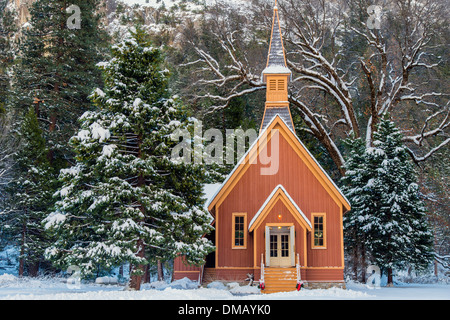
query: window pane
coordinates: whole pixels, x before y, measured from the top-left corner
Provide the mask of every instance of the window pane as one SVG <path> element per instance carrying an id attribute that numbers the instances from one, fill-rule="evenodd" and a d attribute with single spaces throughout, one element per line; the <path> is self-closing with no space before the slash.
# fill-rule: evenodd
<path id="1" fill-rule="evenodd" d="M 324 246 L 324 217 L 322 216 L 314 216 L 314 246 Z"/>
<path id="2" fill-rule="evenodd" d="M 270 256 L 273 257 L 278 257 L 278 253 L 277 248 L 278 250 L 277 236 L 275 235 L 270 235 Z"/>
<path id="3" fill-rule="evenodd" d="M 237 246 L 244 246 L 244 221 L 245 217 L 243 216 L 234 216 L 234 227 L 235 231 L 234 236 L 234 245 Z"/>
<path id="4" fill-rule="evenodd" d="M 289 255 L 289 236 L 287 235 L 281 235 L 281 256 L 284 257 L 288 257 Z"/>

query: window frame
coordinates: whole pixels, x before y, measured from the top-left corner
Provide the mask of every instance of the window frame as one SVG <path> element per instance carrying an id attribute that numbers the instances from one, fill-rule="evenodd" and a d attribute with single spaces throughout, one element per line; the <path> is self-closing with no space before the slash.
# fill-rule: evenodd
<path id="1" fill-rule="evenodd" d="M 232 213 L 232 249 L 247 249 L 247 233 L 248 233 L 246 229 L 247 227 L 247 213 L 237 212 L 236 213 Z M 236 217 L 242 217 L 244 218 L 243 225 L 243 244 L 242 246 L 238 245 L 236 245 Z"/>
<path id="2" fill-rule="evenodd" d="M 311 248 L 314 249 L 326 249 L 327 247 L 327 242 L 326 221 L 326 213 L 312 213 L 311 216 L 312 227 L 311 236 Z M 323 236 L 322 237 L 323 241 L 323 245 L 315 245 L 315 232 L 316 228 L 315 217 L 322 217 Z"/>

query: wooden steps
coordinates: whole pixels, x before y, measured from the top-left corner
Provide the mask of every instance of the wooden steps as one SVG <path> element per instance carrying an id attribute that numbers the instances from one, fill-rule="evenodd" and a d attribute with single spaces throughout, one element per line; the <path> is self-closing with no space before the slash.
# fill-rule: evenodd
<path id="1" fill-rule="evenodd" d="M 297 275 L 296 268 L 276 268 L 268 267 L 270 268 L 265 268 L 264 273 L 265 289 L 260 292 L 265 293 L 287 292 L 296 290 L 297 279 Z"/>

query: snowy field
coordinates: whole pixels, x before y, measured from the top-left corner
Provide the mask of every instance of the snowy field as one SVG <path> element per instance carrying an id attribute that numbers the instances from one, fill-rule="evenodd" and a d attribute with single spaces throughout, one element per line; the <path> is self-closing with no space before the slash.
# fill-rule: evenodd
<path id="1" fill-rule="evenodd" d="M 375 300 L 450 300 L 450 285 L 440 284 L 408 284 L 398 285 L 392 288 L 382 287 L 378 289 L 371 289 L 362 284 L 347 283 L 347 289 L 317 289 L 313 290 L 303 289 L 298 292 L 266 294 L 262 295 L 256 287 L 232 285 L 226 286 L 220 283 L 215 283 L 208 288 L 197 288 L 196 283 L 183 279 L 170 284 L 160 283 L 145 284 L 140 292 L 124 291 L 124 286 L 118 285 L 104 285 L 91 283 L 79 285 L 79 288 L 69 287 L 62 279 L 48 278 L 35 279 L 27 278 L 20 279 L 12 275 L 6 274 L 0 276 L 0 300 L 246 300 Z"/>

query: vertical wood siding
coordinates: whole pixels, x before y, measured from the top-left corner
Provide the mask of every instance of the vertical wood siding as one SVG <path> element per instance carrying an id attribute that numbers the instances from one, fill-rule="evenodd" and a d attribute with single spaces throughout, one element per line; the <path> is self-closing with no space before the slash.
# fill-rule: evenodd
<path id="1" fill-rule="evenodd" d="M 318 212 L 325 212 L 327 221 L 327 249 L 311 249 L 311 236 L 308 231 L 307 240 L 308 267 L 341 267 L 341 248 L 342 244 L 341 233 L 341 216 L 339 207 L 302 160 L 284 137 L 279 135 L 279 169 L 276 175 L 260 175 L 260 170 L 262 166 L 259 162 L 250 166 L 219 207 L 217 247 L 218 263 L 217 267 L 254 267 L 254 258 L 253 246 L 254 236 L 251 232 L 248 236 L 247 249 L 232 249 L 232 212 L 247 212 L 248 224 L 277 185 L 281 184 L 287 191 L 309 220 L 311 220 L 311 213 Z M 301 233 L 305 231 L 297 223 L 282 203 L 278 203 L 266 218 L 267 222 L 295 223 L 296 237 L 296 251 L 303 247 Z M 259 264 L 261 254 L 264 250 L 264 230 L 257 230 L 257 260 Z M 283 220 L 277 220 L 277 212 L 282 212 Z M 267 145 L 269 156 L 271 153 L 271 143 Z"/>

